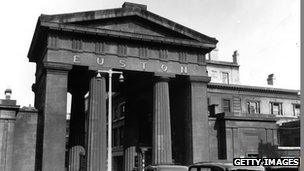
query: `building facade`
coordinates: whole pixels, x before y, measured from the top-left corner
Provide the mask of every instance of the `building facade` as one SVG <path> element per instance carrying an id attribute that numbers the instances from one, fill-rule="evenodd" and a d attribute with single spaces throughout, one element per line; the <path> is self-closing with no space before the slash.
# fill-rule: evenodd
<path id="1" fill-rule="evenodd" d="M 37 121 L 37 110 L 32 107 L 21 107 L 17 105 L 16 100 L 12 100 L 10 97 L 12 93 L 12 90 L 8 89 L 5 92 L 6 97 L 4 99 L 0 99 L 0 170 L 7 171 L 19 170 L 30 171 L 34 170 L 35 166 L 36 141 Z"/>
<path id="2" fill-rule="evenodd" d="M 209 160 L 207 103 L 206 94 L 207 84 L 210 80 L 206 71 L 205 54 L 209 52 L 216 47 L 217 40 L 202 34 L 152 13 L 148 11 L 145 5 L 125 3 L 122 8 L 60 15 L 41 15 L 38 20 L 34 35 L 28 55 L 30 62 L 36 62 L 36 81 L 32 88 L 35 93 L 35 106 L 38 111 L 38 120 L 36 170 L 47 170 L 51 168 L 57 170 L 69 169 L 74 170 L 84 167 L 88 170 L 105 170 L 107 157 L 106 100 L 107 84 L 107 75 L 97 74 L 98 70 L 105 70 L 110 69 L 123 71 L 126 80 L 124 84 L 120 84 L 117 79 L 113 78 L 113 92 L 119 92 L 126 100 L 126 117 L 124 121 L 124 131 L 114 128 L 114 136 L 124 136 L 123 151 L 114 155 L 124 154 L 123 160 L 118 158 L 118 163 L 125 163 L 126 170 L 132 170 L 136 146 L 140 144 L 151 148 L 151 164 L 172 164 L 177 149 L 173 144 L 173 139 L 178 139 L 177 130 L 171 126 L 178 122 L 170 119 L 172 111 L 176 111 L 181 118 L 187 118 L 188 124 L 183 127 L 188 131 L 183 133 L 184 138 L 182 143 L 190 144 L 184 152 L 183 164 Z M 67 150 L 69 155 L 65 155 L 66 145 L 65 135 L 66 129 L 66 120 L 67 92 L 72 94 L 71 114 Z M 85 111 L 84 95 L 89 93 L 87 115 Z M 177 109 L 179 104 L 184 104 L 183 112 Z M 115 147 L 123 142 L 113 140 Z M 113 127 L 119 127 L 116 122 Z M 85 156 L 83 164 L 81 157 Z"/>
<path id="3" fill-rule="evenodd" d="M 239 56 L 236 50 L 232 56 L 232 62 L 218 61 L 216 57 L 216 39 L 200 33 L 148 11 L 145 5 L 125 2 L 121 8 L 55 15 L 41 15 L 38 19 L 35 31 L 28 54 L 29 61 L 36 63 L 36 79 L 32 89 L 35 94 L 35 110 L 37 117 L 35 121 L 30 123 L 37 131 L 29 129 L 29 133 L 35 141 L 26 146 L 19 136 L 12 139 L 17 143 L 10 154 L 20 154 L 18 147 L 26 148 L 35 146 L 32 152 L 24 152 L 35 159 L 27 160 L 21 155 L 8 159 L 18 163 L 31 166 L 30 170 L 75 170 L 106 170 L 107 154 L 107 109 L 109 86 L 109 77 L 98 70 L 110 70 L 122 71 L 126 82 L 120 83 L 117 77 L 113 75 L 113 128 L 113 170 L 118 171 L 142 170 L 146 165 L 176 164 L 187 165 L 197 162 L 222 159 L 227 160 L 240 156 L 254 157 L 291 155 L 285 151 L 297 145 L 298 138 L 293 136 L 293 144 L 288 144 L 281 134 L 288 134 L 289 128 L 297 128 L 290 123 L 297 122 L 299 113 L 299 102 L 298 91 L 272 88 L 240 85 L 239 70 Z M 70 118 L 67 123 L 67 92 L 72 95 Z M 27 120 L 19 119 L 15 122 L 27 123 Z M 23 129 L 22 124 L 13 128 Z M 13 111 L 17 111 L 20 107 L 15 107 Z M 16 112 L 11 115 L 16 117 Z"/>

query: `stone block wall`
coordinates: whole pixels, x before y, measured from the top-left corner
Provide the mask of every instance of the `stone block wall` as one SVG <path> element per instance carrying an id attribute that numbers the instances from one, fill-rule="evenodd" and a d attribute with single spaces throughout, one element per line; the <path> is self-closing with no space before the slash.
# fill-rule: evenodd
<path id="1" fill-rule="evenodd" d="M 35 153 L 36 143 L 37 121 L 37 111 L 34 109 L 21 109 L 17 114 L 15 124 L 14 140 L 13 149 L 13 158 L 14 166 L 13 164 L 12 170 L 33 171 L 35 167 Z"/>

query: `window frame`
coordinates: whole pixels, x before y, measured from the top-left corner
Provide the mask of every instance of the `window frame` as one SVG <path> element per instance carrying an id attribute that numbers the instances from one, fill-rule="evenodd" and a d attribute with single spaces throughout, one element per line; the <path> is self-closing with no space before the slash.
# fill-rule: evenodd
<path id="1" fill-rule="evenodd" d="M 231 99 L 227 98 L 223 98 L 222 101 L 222 111 L 225 112 L 231 113 L 232 111 L 232 106 L 230 105 L 232 105 L 231 101 L 232 103 Z M 226 108 L 224 107 L 225 101 L 229 101 L 229 110 L 227 111 L 223 110 Z"/>
<path id="2" fill-rule="evenodd" d="M 293 116 L 296 116 L 297 117 L 298 115 L 299 117 L 301 112 L 300 108 L 301 110 L 300 106 L 301 107 L 299 103 L 294 103 L 292 104 L 293 106 Z M 298 110 L 299 108 L 299 113 L 297 116 L 296 114 L 295 110 L 296 108 L 294 107 L 299 106 Z"/>
<path id="3" fill-rule="evenodd" d="M 283 103 L 281 102 L 270 102 L 270 114 L 276 115 L 283 116 Z M 278 104 L 279 106 L 278 114 L 276 114 L 273 112 L 273 108 L 274 104 Z"/>
<path id="4" fill-rule="evenodd" d="M 229 77 L 229 72 L 221 72 L 222 82 L 222 83 L 227 84 L 231 83 L 230 82 Z M 225 73 L 227 76 L 227 82 L 224 82 L 224 77 Z"/>
<path id="5" fill-rule="evenodd" d="M 256 100 L 247 100 L 246 104 L 247 108 L 247 113 L 250 114 L 261 114 L 260 103 L 260 101 Z M 256 111 L 258 112 L 254 113 L 251 113 L 250 107 L 250 103 L 255 103 L 256 105 Z"/>

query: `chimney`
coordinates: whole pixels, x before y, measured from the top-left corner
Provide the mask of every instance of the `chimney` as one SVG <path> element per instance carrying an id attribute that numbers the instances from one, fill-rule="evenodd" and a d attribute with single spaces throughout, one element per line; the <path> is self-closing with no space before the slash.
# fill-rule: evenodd
<path id="1" fill-rule="evenodd" d="M 128 2 L 124 2 L 122 6 L 122 8 L 135 8 L 147 11 L 147 5 L 139 4 Z"/>
<path id="2" fill-rule="evenodd" d="M 12 91 L 9 87 L 7 90 L 6 88 L 4 95 L 5 93 L 5 98 L 6 100 L 10 100 L 12 92 Z"/>
<path id="3" fill-rule="evenodd" d="M 233 62 L 234 64 L 238 64 L 239 62 L 239 54 L 237 50 L 236 49 L 233 53 L 232 58 L 233 56 Z"/>
<path id="4" fill-rule="evenodd" d="M 267 83 L 267 84 L 272 86 L 273 84 L 274 86 L 274 74 L 270 74 L 269 76 L 268 74 Z"/>

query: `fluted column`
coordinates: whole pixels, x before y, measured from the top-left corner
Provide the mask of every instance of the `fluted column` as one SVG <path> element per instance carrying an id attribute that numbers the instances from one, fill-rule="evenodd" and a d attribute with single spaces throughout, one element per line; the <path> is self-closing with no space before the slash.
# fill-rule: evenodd
<path id="1" fill-rule="evenodd" d="M 69 150 L 69 171 L 79 171 L 81 166 L 81 162 L 80 159 L 82 158 L 80 157 L 85 155 L 85 150 L 83 146 L 78 146 L 76 145 L 72 147 Z"/>
<path id="2" fill-rule="evenodd" d="M 136 152 L 136 147 L 134 146 L 129 146 L 131 147 L 127 147 L 124 151 L 124 165 L 125 171 L 130 171 L 134 170 L 135 164 L 135 156 L 137 155 Z"/>
<path id="3" fill-rule="evenodd" d="M 89 95 L 89 100 L 88 123 L 88 133 L 87 156 L 87 171 L 105 171 L 106 169 L 107 146 L 106 145 L 107 141 L 106 130 L 107 132 L 106 125 L 106 82 L 104 76 L 98 78 L 94 77 L 90 80 Z"/>
<path id="4" fill-rule="evenodd" d="M 157 77 L 157 79 L 154 86 L 153 99 L 153 135 L 152 163 L 155 164 L 171 164 L 172 162 L 172 157 L 171 136 L 171 130 L 170 115 L 169 90 L 169 86 L 168 84 L 169 78 L 161 77 Z"/>

